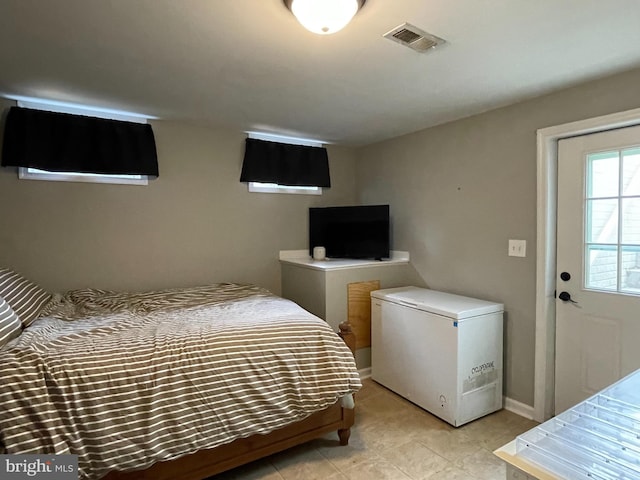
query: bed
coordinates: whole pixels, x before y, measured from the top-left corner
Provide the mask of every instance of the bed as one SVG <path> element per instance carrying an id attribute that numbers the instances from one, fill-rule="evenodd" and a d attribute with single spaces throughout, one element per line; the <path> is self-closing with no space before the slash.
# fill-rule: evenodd
<path id="1" fill-rule="evenodd" d="M 81 479 L 201 479 L 336 430 L 338 443 L 347 444 L 354 418 L 353 395 L 361 386 L 351 349 L 324 322 L 293 303 L 256 286 L 229 283 L 145 293 L 124 293 L 90 289 L 74 290 L 62 295 L 50 295 L 7 269 L 0 269 L 0 294 L 20 322 L 20 333 L 7 336 L 0 316 L 0 337 L 6 344 L 0 348 L 0 443 L 6 453 L 77 453 Z M 29 292 L 29 302 L 16 297 L 16 291 Z M 352 341 L 348 326 L 343 326 L 343 336 Z"/>

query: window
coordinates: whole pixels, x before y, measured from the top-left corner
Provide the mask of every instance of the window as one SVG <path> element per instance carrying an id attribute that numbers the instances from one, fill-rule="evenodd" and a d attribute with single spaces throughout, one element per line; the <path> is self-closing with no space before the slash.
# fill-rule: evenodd
<path id="1" fill-rule="evenodd" d="M 317 195 L 322 195 L 322 187 L 314 186 L 295 186 L 281 185 L 273 183 L 248 182 L 248 191 L 255 193 L 271 193 L 294 194 Z M 324 143 L 318 141 L 268 134 L 253 132 L 248 132 L 248 137 L 255 139 L 297 145 L 301 145 L 317 147 L 322 147 Z"/>
<path id="2" fill-rule="evenodd" d="M 47 171 L 29 167 L 18 167 L 18 175 L 19 179 L 35 180 L 58 181 L 138 185 L 148 185 L 148 177 L 144 175 L 104 174 L 72 172 Z M 47 102 L 31 99 L 15 98 L 18 106 L 35 110 L 63 113 L 130 122 L 146 124 L 148 119 L 140 115 L 130 113 L 99 109 L 57 102 Z"/>
<path id="3" fill-rule="evenodd" d="M 585 288 L 632 294 L 640 294 L 640 146 L 618 151 L 599 152 L 587 155 L 587 177 L 585 207 Z"/>
<path id="4" fill-rule="evenodd" d="M 143 185 L 148 185 L 148 180 L 147 176 L 141 175 L 114 175 L 72 172 L 58 172 L 42 170 L 28 167 L 18 167 L 18 179 L 55 181 L 80 182 L 116 184 Z"/>
<path id="5" fill-rule="evenodd" d="M 248 182 L 248 188 L 249 192 L 260 193 L 274 193 L 297 194 L 318 195 L 322 195 L 322 187 L 302 186 L 292 186 L 280 185 L 272 183 L 252 182 Z"/>

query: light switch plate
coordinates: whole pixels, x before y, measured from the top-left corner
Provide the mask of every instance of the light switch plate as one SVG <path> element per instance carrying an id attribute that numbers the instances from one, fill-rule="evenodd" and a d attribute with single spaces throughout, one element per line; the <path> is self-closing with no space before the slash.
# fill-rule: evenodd
<path id="1" fill-rule="evenodd" d="M 522 257 L 526 257 L 526 240 L 521 240 L 509 239 L 508 254 L 509 256 Z"/>

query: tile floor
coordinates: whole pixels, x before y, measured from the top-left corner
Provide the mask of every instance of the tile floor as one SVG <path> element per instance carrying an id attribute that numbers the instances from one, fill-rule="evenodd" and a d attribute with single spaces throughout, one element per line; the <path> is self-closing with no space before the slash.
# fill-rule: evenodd
<path id="1" fill-rule="evenodd" d="M 364 379 L 362 390 L 357 394 L 356 420 L 348 446 L 342 447 L 338 445 L 336 432 L 308 443 L 213 477 L 209 480 L 439 480 L 503 480 L 507 477 L 505 464 L 491 453 L 521 433 L 538 424 L 505 410 L 497 412 L 457 428 L 449 425 L 369 379 Z"/>

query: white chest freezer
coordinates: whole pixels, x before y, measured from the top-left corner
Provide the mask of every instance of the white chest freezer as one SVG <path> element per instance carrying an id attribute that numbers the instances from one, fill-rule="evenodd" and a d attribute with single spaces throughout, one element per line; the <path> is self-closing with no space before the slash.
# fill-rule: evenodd
<path id="1" fill-rule="evenodd" d="M 502 304 L 416 287 L 400 287 L 371 292 L 372 310 L 372 378 L 376 381 L 454 426 L 458 426 L 502 408 L 503 308 Z"/>

